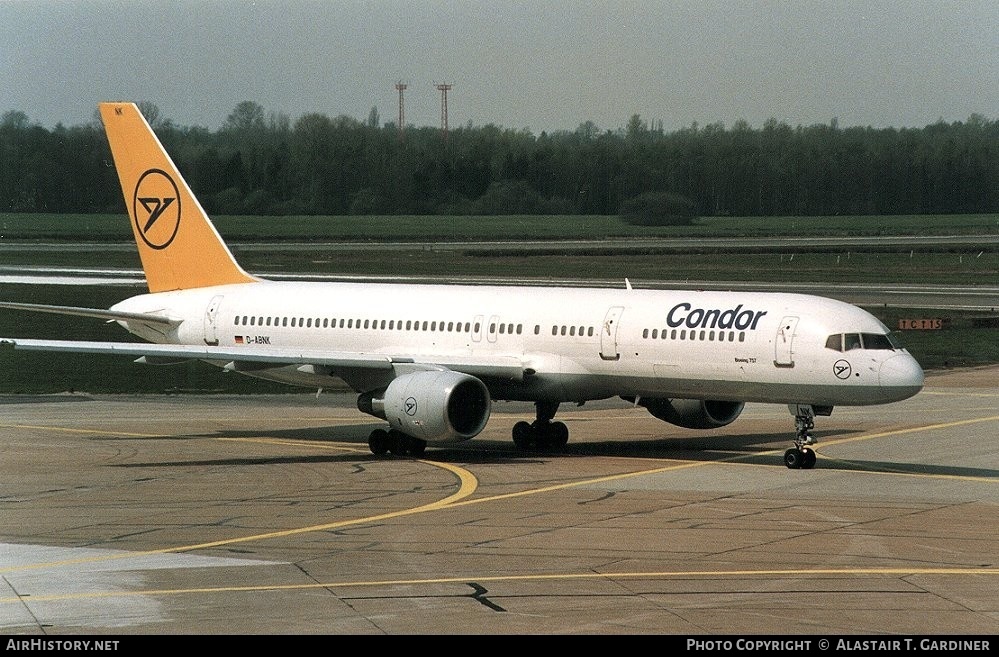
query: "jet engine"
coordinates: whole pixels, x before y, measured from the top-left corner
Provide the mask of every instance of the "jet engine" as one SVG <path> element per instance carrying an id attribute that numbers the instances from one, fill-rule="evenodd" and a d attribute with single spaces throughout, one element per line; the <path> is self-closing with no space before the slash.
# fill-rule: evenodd
<path id="1" fill-rule="evenodd" d="M 428 370 L 403 375 L 393 380 L 385 390 L 365 393 L 358 397 L 358 409 L 366 413 L 387 420 L 392 428 L 412 437 L 429 442 L 458 442 L 470 439 L 483 430 L 489 418 L 491 402 L 487 388 L 480 380 L 472 376 L 448 370 Z"/>
<path id="2" fill-rule="evenodd" d="M 745 406 L 744 402 L 707 400 L 654 398 L 640 400 L 639 405 L 647 408 L 652 415 L 659 419 L 681 427 L 695 429 L 711 429 L 726 426 L 735 420 L 740 414 Z"/>

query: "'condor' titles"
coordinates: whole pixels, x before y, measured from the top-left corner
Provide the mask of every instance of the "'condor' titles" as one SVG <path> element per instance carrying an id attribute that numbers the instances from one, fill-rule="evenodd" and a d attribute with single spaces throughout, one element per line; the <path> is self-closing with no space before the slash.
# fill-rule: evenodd
<path id="1" fill-rule="evenodd" d="M 742 303 L 731 309 L 713 309 L 695 308 L 689 303 L 683 302 L 672 307 L 667 314 L 667 325 L 671 328 L 684 327 L 694 329 L 700 328 L 748 330 L 755 330 L 760 319 L 767 314 L 767 311 L 755 311 L 748 309 L 743 310 Z"/>

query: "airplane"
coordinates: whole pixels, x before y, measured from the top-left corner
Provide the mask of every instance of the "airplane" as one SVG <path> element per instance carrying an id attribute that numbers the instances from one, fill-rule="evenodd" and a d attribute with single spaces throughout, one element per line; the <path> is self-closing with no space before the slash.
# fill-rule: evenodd
<path id="1" fill-rule="evenodd" d="M 553 420 L 560 405 L 619 397 L 673 425 L 694 429 L 715 429 L 735 422 L 747 403 L 787 404 L 795 421 L 794 445 L 783 454 L 786 468 L 811 469 L 815 464 L 814 417 L 829 415 L 834 407 L 886 404 L 916 396 L 925 381 L 922 368 L 882 322 L 861 308 L 820 296 L 784 293 L 635 289 L 627 280 L 621 288 L 273 281 L 249 274 L 239 265 L 135 103 L 111 102 L 98 104 L 149 290 L 105 309 L 0 302 L 7 309 L 67 314 L 110 320 L 147 343 L 0 338 L 15 349 L 134 356 L 139 363 L 160 364 L 195 359 L 253 377 L 320 389 L 343 382 L 357 394 L 357 408 L 388 423 L 372 431 L 367 444 L 375 455 L 422 455 L 428 444 L 440 445 L 469 440 L 484 430 L 496 400 L 534 402 L 535 420 L 516 422 L 511 437 L 519 449 L 559 449 L 569 441 L 568 426 Z"/>

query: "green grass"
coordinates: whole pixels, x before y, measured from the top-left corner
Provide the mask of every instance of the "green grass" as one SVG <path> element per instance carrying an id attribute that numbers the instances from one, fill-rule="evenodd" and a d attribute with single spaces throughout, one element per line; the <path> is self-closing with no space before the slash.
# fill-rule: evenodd
<path id="1" fill-rule="evenodd" d="M 702 280 L 780 282 L 870 282 L 999 285 L 999 250 L 993 248 L 976 252 L 922 252 L 814 251 L 759 253 L 721 252 L 679 252 L 668 250 L 625 250 L 594 253 L 554 248 L 543 253 L 512 249 L 502 251 L 433 249 L 338 251 L 319 246 L 309 249 L 274 248 L 261 250 L 232 246 L 233 253 L 246 270 L 255 274 L 310 273 L 359 275 L 462 276 L 507 276 L 511 271 L 522 277 L 549 278 L 660 280 Z M 119 248 L 106 247 L 70 251 L 58 246 L 46 250 L 0 251 L 0 265 L 140 269 L 140 262 L 134 247 L 130 243 Z"/>
<path id="2" fill-rule="evenodd" d="M 697 220 L 693 226 L 656 228 L 632 226 L 613 216 L 536 216 L 532 215 L 444 217 L 440 216 L 221 216 L 212 218 L 219 231 L 229 243 L 278 240 L 422 241 L 606 239 L 615 237 L 684 236 L 872 235 L 894 234 L 903 235 L 995 234 L 999 229 L 999 214 L 981 215 L 923 215 L 823 217 L 711 217 Z M 0 236 L 7 240 L 128 241 L 132 239 L 126 214 L 78 215 L 0 213 Z"/>

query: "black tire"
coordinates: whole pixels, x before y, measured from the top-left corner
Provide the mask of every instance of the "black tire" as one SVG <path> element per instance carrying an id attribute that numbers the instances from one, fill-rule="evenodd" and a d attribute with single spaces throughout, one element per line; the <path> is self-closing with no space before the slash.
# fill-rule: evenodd
<path id="1" fill-rule="evenodd" d="M 407 450 L 408 436 L 396 430 L 393 429 L 388 432 L 388 437 L 387 444 L 389 452 L 396 456 L 406 456 Z"/>
<path id="2" fill-rule="evenodd" d="M 535 432 L 531 424 L 524 421 L 520 421 L 515 424 L 512 430 L 512 437 L 516 446 L 523 449 L 527 449 L 533 446 L 535 439 Z"/>
<path id="3" fill-rule="evenodd" d="M 784 462 L 787 468 L 792 469 L 797 469 L 801 468 L 803 459 L 802 454 L 797 448 L 791 448 L 786 451 L 784 455 Z"/>
<path id="4" fill-rule="evenodd" d="M 566 425 L 561 422 L 555 422 L 551 424 L 549 431 L 549 440 L 552 447 L 560 448 L 565 446 L 568 442 L 569 438 L 569 431 Z"/>
<path id="5" fill-rule="evenodd" d="M 377 429 L 372 431 L 369 436 L 368 443 L 371 452 L 376 455 L 383 455 L 388 452 L 389 444 L 389 436 L 388 432 L 382 429 Z"/>
<path id="6" fill-rule="evenodd" d="M 425 452 L 427 445 L 425 440 L 415 438 L 411 438 L 408 451 L 410 455 L 417 457 L 423 456 Z"/>
<path id="7" fill-rule="evenodd" d="M 802 450 L 802 456 L 801 469 L 811 469 L 815 466 L 817 458 L 816 453 L 811 449 L 806 448 Z"/>

